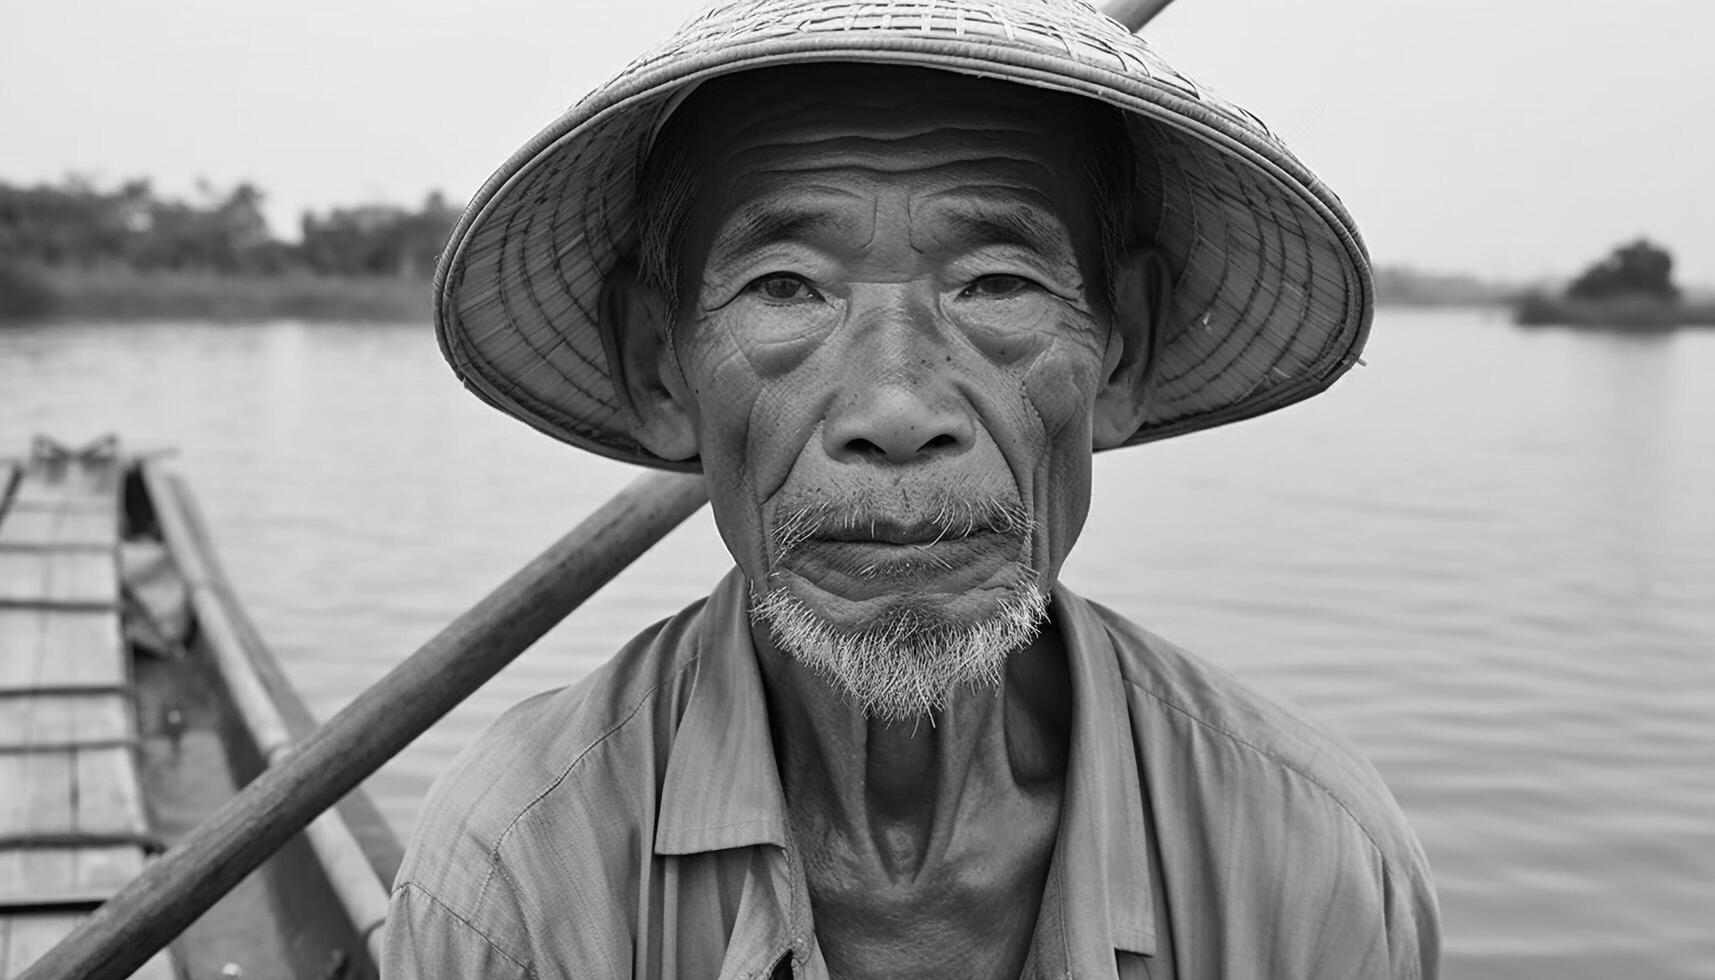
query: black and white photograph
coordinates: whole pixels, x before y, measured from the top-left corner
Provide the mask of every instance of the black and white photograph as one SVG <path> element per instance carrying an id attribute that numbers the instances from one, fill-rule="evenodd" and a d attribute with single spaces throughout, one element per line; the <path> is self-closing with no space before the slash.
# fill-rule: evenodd
<path id="1" fill-rule="evenodd" d="M 1687 0 L 558 0 L 63 1 L 0 11 L 0 980 L 1715 980 L 1715 58 L 1715 7 Z"/>

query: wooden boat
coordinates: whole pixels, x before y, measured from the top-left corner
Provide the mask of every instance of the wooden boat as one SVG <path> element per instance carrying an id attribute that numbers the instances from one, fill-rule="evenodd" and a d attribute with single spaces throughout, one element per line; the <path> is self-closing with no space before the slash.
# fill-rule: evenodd
<path id="1" fill-rule="evenodd" d="M 0 788 L 24 785 L 32 802 L 0 804 L 0 861 L 10 862 L 0 890 L 0 980 L 118 980 L 134 976 L 368 977 L 374 975 L 388 883 L 396 873 L 401 849 L 359 784 L 707 501 L 701 475 L 651 473 L 636 479 L 317 728 L 231 594 L 187 490 L 150 460 L 120 461 L 111 444 L 69 453 L 43 443 L 22 468 L 0 462 L 8 547 L 0 550 L 0 606 L 21 612 L 0 634 L 0 660 L 21 677 L 4 684 L 25 722 Z M 80 719 L 101 712 L 116 744 L 79 742 L 41 733 L 36 718 L 74 716 L 77 738 L 96 734 Z M 101 779 L 83 779 L 83 755 L 124 748 Z M 84 824 L 94 793 L 113 796 L 108 824 Z M 114 576 L 115 555 L 130 573 L 122 589 Z M 108 700 L 85 709 L 80 698 L 97 694 Z M 135 647 L 160 647 L 167 657 L 142 654 Z"/>
<path id="2" fill-rule="evenodd" d="M 185 486 L 151 459 L 124 457 L 111 437 L 74 451 L 39 438 L 26 461 L 0 461 L 0 980 L 22 971 L 228 798 L 285 755 L 316 726 L 314 719 L 237 602 Z M 359 978 L 375 976 L 375 952 L 400 845 L 368 797 L 359 789 L 318 818 L 144 965 L 137 977 Z"/>

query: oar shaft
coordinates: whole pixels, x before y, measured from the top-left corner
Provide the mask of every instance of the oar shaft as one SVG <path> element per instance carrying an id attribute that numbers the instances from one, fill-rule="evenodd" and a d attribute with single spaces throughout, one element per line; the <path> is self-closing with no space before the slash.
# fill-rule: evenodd
<path id="1" fill-rule="evenodd" d="M 118 980 L 129 975 L 318 815 L 388 760 L 703 504 L 707 499 L 701 477 L 655 474 L 639 478 L 367 690 L 234 797 L 96 911 L 87 921 L 18 977 L 22 980 Z"/>
<path id="2" fill-rule="evenodd" d="M 1135 33 L 1145 25 L 1170 4 L 1173 0 L 1113 0 L 1103 6 L 1103 12 L 1126 26 Z"/>

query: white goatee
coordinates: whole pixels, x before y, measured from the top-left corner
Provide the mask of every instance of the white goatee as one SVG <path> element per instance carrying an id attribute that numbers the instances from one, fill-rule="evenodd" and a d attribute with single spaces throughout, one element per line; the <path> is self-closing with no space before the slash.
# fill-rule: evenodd
<path id="1" fill-rule="evenodd" d="M 999 687 L 1008 656 L 1034 639 L 1047 612 L 1047 597 L 1027 567 L 1019 566 L 1016 584 L 992 614 L 974 623 L 948 622 L 931 610 L 907 605 L 874 624 L 848 628 L 831 625 L 783 587 L 753 598 L 753 616 L 770 630 L 775 642 L 795 660 L 826 678 L 870 718 L 892 722 L 914 719 L 940 709 L 953 691 L 961 687 Z"/>

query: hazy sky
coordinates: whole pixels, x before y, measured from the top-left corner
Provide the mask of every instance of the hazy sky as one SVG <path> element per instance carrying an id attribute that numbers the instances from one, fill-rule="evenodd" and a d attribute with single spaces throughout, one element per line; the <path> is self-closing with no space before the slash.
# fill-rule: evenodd
<path id="1" fill-rule="evenodd" d="M 1676 252 L 1682 281 L 1715 285 L 1715 53 L 1715 1 L 1692 0 L 1179 0 L 1146 32 L 1172 64 L 1262 116 L 1351 206 L 1378 262 L 1524 278 L 1568 275 L 1621 240 L 1646 233 Z M 75 171 L 105 180 L 150 175 L 164 191 L 188 191 L 199 176 L 223 186 L 252 179 L 268 193 L 276 230 L 292 234 L 301 208 L 380 200 L 412 204 L 434 187 L 464 201 L 511 152 L 557 113 L 695 11 L 696 0 L 491 0 L 457 3 L 446 0 L 64 0 L 30 3 L 9 3 L 0 37 L 0 180 L 33 182 Z"/>

